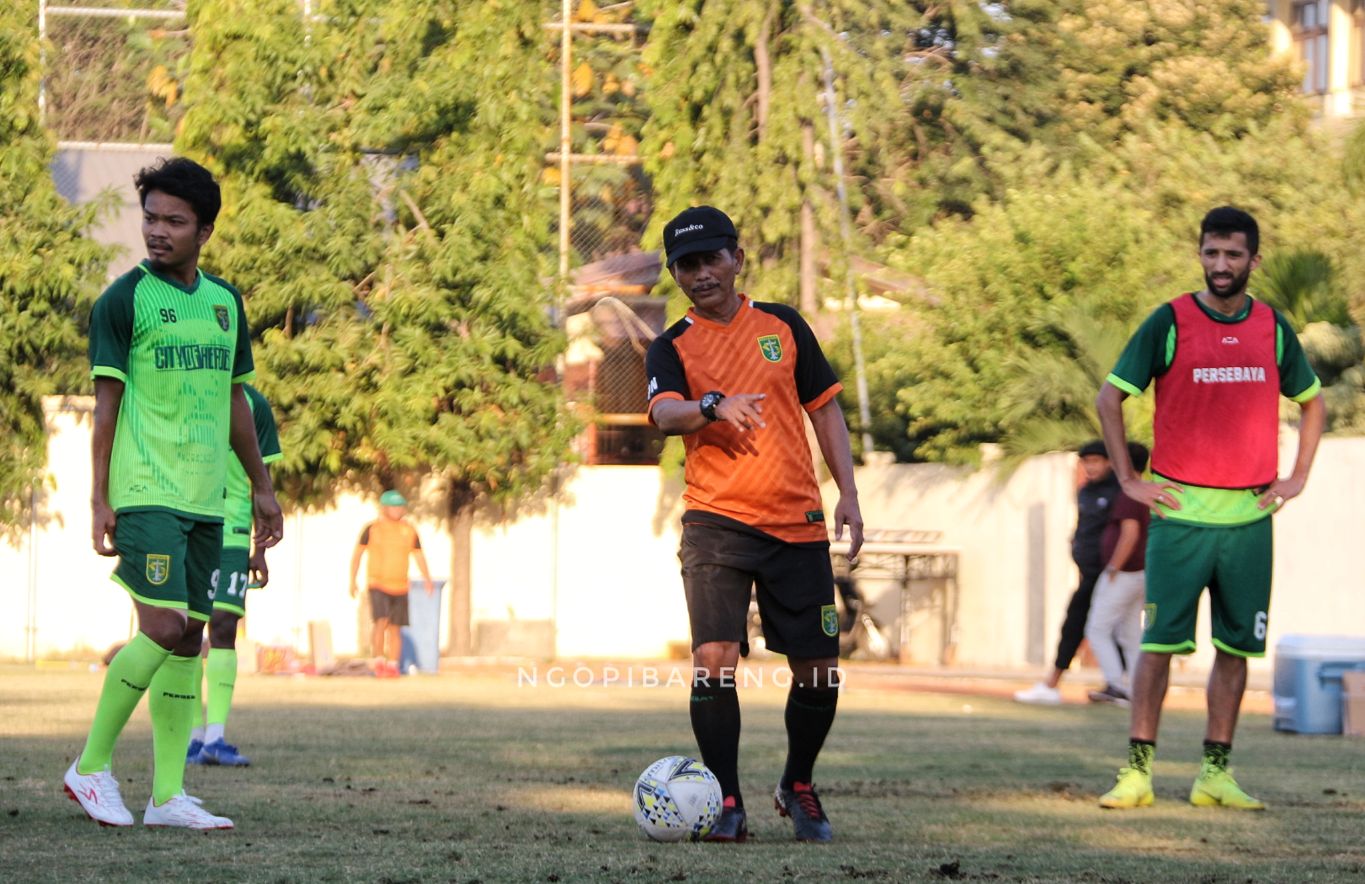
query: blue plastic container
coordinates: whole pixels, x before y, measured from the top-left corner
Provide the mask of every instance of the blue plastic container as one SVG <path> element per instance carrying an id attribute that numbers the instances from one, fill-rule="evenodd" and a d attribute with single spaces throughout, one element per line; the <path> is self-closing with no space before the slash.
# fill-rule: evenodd
<path id="1" fill-rule="evenodd" d="M 1310 635 L 1286 635 L 1276 644 L 1273 682 L 1274 724 L 1275 730 L 1307 734 L 1341 734 L 1343 730 L 1342 713 L 1342 673 L 1356 670 L 1365 671 L 1365 637 Z"/>

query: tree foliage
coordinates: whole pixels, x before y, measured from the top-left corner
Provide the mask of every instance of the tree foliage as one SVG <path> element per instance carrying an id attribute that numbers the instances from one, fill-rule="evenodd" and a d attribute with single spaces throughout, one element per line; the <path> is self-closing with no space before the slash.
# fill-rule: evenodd
<path id="1" fill-rule="evenodd" d="M 563 343 L 549 320 L 550 290 L 541 280 L 549 217 L 539 179 L 552 108 L 550 83 L 526 72 L 547 71 L 538 9 L 529 4 L 496 2 L 473 4 L 342 2 L 327 5 L 323 20 L 304 21 L 290 0 L 268 4 L 207 0 L 194 9 L 195 50 L 187 90 L 188 109 L 180 145 L 223 173 L 229 206 L 205 257 L 247 294 L 264 392 L 281 414 L 284 485 L 298 501 L 322 501 L 337 484 L 370 486 L 435 471 L 445 478 L 453 512 L 482 495 L 508 500 L 536 488 L 562 460 L 573 431 L 556 386 L 545 377 Z"/>
<path id="2" fill-rule="evenodd" d="M 188 32 L 173 22 L 132 18 L 50 15 L 48 20 L 47 123 L 61 139 L 103 142 L 170 141 L 181 114 L 181 83 L 189 45 Z"/>
<path id="3" fill-rule="evenodd" d="M 0 533 L 13 530 L 28 516 L 31 493 L 46 463 L 46 435 L 41 399 L 44 395 L 77 392 L 86 387 L 81 323 L 102 280 L 109 253 L 86 235 L 101 205 L 72 209 L 57 192 L 48 168 L 54 152 L 53 138 L 39 126 L 36 97 L 40 72 L 35 8 L 6 6 L 0 13 L 0 433 Z"/>
<path id="4" fill-rule="evenodd" d="M 1154 305 L 1202 285 L 1195 252 L 1199 217 L 1217 204 L 1238 204 L 1262 220 L 1262 253 L 1282 256 L 1253 278 L 1252 288 L 1290 282 L 1286 261 L 1315 251 L 1346 268 L 1358 253 L 1361 207 L 1349 198 L 1330 143 L 1309 131 L 1290 65 L 1271 59 L 1258 3 L 1068 2 L 1054 4 L 1056 29 L 1024 29 L 1049 50 L 1045 67 L 1031 71 L 1034 138 L 1004 145 L 985 159 L 1002 192 L 982 197 L 964 218 L 945 218 L 911 238 L 890 238 L 883 249 L 886 262 L 924 277 L 930 297 L 909 300 L 924 329 L 905 345 L 896 404 L 916 459 L 976 462 L 983 442 L 1003 442 L 1014 455 L 1070 446 L 1094 434 L 1093 397 L 1115 349 Z M 1324 318 L 1339 288 L 1313 289 L 1313 318 Z"/>
<path id="5" fill-rule="evenodd" d="M 825 293 L 843 293 L 838 281 L 845 258 L 834 175 L 834 150 L 843 152 L 854 228 L 854 250 L 866 252 L 893 233 L 916 230 L 947 206 L 969 204 L 981 190 L 980 170 L 948 118 L 953 71 L 1004 68 L 1013 51 L 999 42 L 1011 23 L 974 3 L 861 0 L 790 2 L 783 0 L 649 0 L 640 5 L 653 24 L 644 55 L 652 76 L 647 97 L 651 113 L 642 145 L 660 209 L 651 228 L 652 246 L 665 219 L 687 205 L 707 201 L 733 216 L 749 256 L 748 287 L 764 298 L 795 302 L 802 257 L 818 270 Z M 826 77 L 833 78 L 838 125 L 837 143 L 831 143 Z"/>
<path id="6" fill-rule="evenodd" d="M 1198 265 L 1140 201 L 1116 184 L 1056 176 L 1010 192 L 1000 203 L 981 204 L 973 218 L 941 223 L 917 237 L 897 259 L 925 273 L 932 301 L 914 307 L 926 326 L 908 341 L 895 401 L 918 459 L 975 462 L 980 444 L 1014 437 L 1041 440 L 1038 420 L 1058 420 L 1075 429 L 1075 436 L 1056 443 L 1065 448 L 1093 435 L 1089 410 L 1100 381 L 1112 366 L 1099 363 L 1116 357 L 1127 332 L 1161 300 L 1196 283 Z M 1022 443 L 1008 447 L 1017 453 L 1036 453 Z"/>

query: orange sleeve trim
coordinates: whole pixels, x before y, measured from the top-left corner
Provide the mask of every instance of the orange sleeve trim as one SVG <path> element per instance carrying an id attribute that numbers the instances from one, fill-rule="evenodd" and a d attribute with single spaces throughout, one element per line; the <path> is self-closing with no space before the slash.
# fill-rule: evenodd
<path id="1" fill-rule="evenodd" d="M 825 405 L 837 395 L 843 388 L 841 383 L 837 382 L 814 399 L 802 405 L 806 412 L 811 413 Z"/>
<path id="2" fill-rule="evenodd" d="M 653 416 L 653 409 L 658 402 L 666 400 L 686 401 L 682 395 L 673 391 L 665 391 L 656 395 L 650 399 L 647 408 L 647 413 L 650 424 L 658 426 Z"/>

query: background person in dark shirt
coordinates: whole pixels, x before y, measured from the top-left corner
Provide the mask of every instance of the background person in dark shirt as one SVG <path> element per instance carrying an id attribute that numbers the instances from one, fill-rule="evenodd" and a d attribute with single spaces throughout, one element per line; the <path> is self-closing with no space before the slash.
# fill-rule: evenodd
<path id="1" fill-rule="evenodd" d="M 1141 616 L 1145 591 L 1145 557 L 1150 510 L 1120 492 L 1113 505 L 1101 541 L 1102 558 L 1107 563 L 1095 586 L 1084 634 L 1106 679 L 1105 688 L 1089 693 L 1090 701 L 1111 703 L 1124 707 L 1129 705 L 1129 676 L 1136 666 L 1141 640 Z M 1129 442 L 1128 451 L 1136 472 L 1141 475 L 1148 461 L 1148 449 L 1139 443 Z"/>
<path id="2" fill-rule="evenodd" d="M 1072 557 L 1080 571 L 1079 586 L 1071 598 L 1062 626 L 1053 669 L 1045 680 L 1015 694 L 1016 701 L 1035 704 L 1056 705 L 1062 701 L 1058 685 L 1063 674 L 1069 667 L 1083 637 L 1094 588 L 1104 566 L 1100 545 L 1101 537 L 1108 521 L 1110 508 L 1121 492 L 1102 441 L 1092 440 L 1078 450 L 1086 481 L 1077 493 L 1078 521 L 1072 544 Z"/>

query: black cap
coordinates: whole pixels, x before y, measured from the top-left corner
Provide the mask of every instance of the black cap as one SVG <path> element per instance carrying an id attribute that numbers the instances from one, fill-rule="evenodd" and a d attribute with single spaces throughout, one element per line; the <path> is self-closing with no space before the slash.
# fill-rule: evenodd
<path id="1" fill-rule="evenodd" d="M 1102 440 L 1091 440 L 1080 446 L 1077 453 L 1082 457 L 1096 455 L 1103 457 L 1108 457 L 1106 446 Z"/>
<path id="2" fill-rule="evenodd" d="M 719 251 L 738 239 L 736 228 L 728 216 L 719 210 L 709 206 L 687 208 L 665 224 L 663 235 L 666 256 L 665 263 L 670 267 L 681 257 L 700 252 Z"/>

